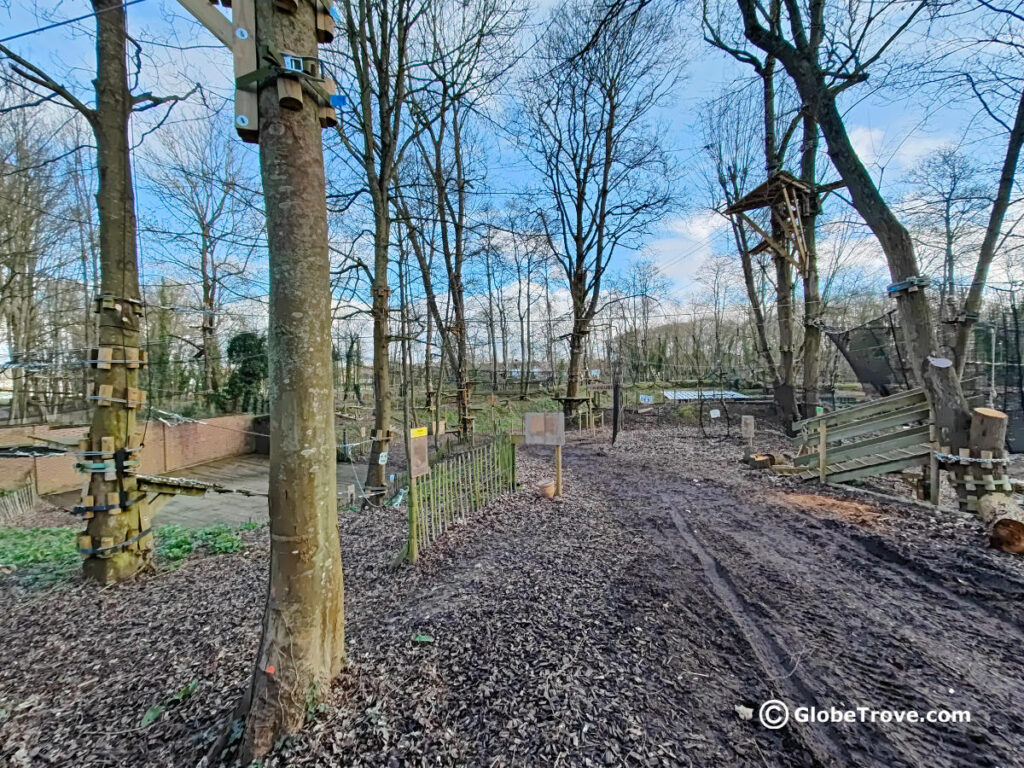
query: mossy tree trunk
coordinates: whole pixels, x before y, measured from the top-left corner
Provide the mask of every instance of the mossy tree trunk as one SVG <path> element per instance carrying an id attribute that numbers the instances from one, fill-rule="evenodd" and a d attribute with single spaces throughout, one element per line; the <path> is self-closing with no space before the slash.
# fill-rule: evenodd
<path id="1" fill-rule="evenodd" d="M 126 14 L 119 0 L 95 0 L 97 71 L 95 82 L 96 108 L 88 118 L 95 136 L 98 174 L 97 203 L 99 223 L 100 293 L 115 299 L 103 306 L 99 314 L 98 346 L 112 349 L 111 358 L 124 361 L 127 349 L 138 349 L 142 319 L 138 272 L 135 206 L 131 169 L 129 126 L 133 104 L 128 80 Z M 87 557 L 83 563 L 85 576 L 103 584 L 123 580 L 146 568 L 151 560 L 151 535 L 121 547 L 149 528 L 145 502 L 136 502 L 125 509 L 97 510 L 86 526 L 94 549 L 113 544 L 114 548 Z M 113 449 L 116 453 L 126 448 L 136 432 L 137 409 L 127 407 L 129 390 L 139 389 L 139 370 L 114 361 L 108 368 L 95 370 L 95 394 L 108 385 L 112 402 L 94 407 L 88 440 L 91 453 Z M 117 479 L 107 480 L 102 473 L 92 473 L 87 489 L 95 507 L 109 506 L 116 496 L 118 502 L 132 502 L 138 495 L 134 477 L 119 470 Z"/>

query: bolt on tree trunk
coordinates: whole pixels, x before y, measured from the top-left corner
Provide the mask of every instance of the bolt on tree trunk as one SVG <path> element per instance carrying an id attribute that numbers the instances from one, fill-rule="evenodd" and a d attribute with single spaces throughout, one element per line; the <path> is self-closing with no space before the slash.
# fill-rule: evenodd
<path id="1" fill-rule="evenodd" d="M 96 108 L 90 120 L 96 141 L 99 180 L 97 194 L 100 248 L 100 291 L 114 300 L 100 303 L 98 346 L 111 349 L 111 360 L 126 361 L 128 349 L 138 351 L 140 325 L 142 320 L 136 246 L 136 226 L 128 129 L 132 106 L 125 51 L 127 39 L 125 13 L 119 0 L 96 0 L 97 50 Z M 109 473 L 91 473 L 83 506 L 115 507 L 109 510 L 97 509 L 87 524 L 92 550 L 101 549 L 83 560 L 84 576 L 101 583 L 112 583 L 134 575 L 151 563 L 152 536 L 141 536 L 150 527 L 145 501 L 137 501 L 136 479 L 121 468 L 116 471 L 117 478 L 108 481 Z M 136 409 L 128 407 L 129 393 L 138 388 L 138 369 L 114 361 L 108 368 L 95 370 L 95 394 L 107 396 L 110 400 L 96 401 L 88 439 L 88 451 L 129 458 L 124 452 L 136 431 Z M 92 457 L 84 457 L 84 463 L 95 463 Z"/>
<path id="2" fill-rule="evenodd" d="M 280 737 L 300 730 L 311 705 L 320 699 L 344 663 L 344 618 L 342 568 L 338 529 L 330 306 L 330 280 L 323 157 L 317 109 L 307 95 L 300 110 L 281 109 L 273 80 L 261 86 L 259 98 L 261 171 L 266 205 L 270 284 L 270 483 L 269 502 L 271 545 L 270 579 L 259 650 L 249 692 L 241 755 L 244 764 L 267 753 Z M 277 13 L 274 0 L 256 0 L 257 43 L 311 57 L 317 56 L 313 6 L 300 4 L 295 14 Z"/>

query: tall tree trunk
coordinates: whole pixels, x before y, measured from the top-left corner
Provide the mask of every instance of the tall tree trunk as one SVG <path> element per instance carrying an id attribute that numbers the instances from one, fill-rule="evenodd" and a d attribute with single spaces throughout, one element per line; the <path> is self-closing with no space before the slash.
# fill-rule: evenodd
<path id="1" fill-rule="evenodd" d="M 779 365 L 774 392 L 775 405 L 784 424 L 788 426 L 797 417 L 793 339 L 793 285 L 792 270 L 788 261 L 777 254 L 773 254 L 776 277 L 776 311 L 779 330 Z M 767 55 L 762 72 L 765 164 L 768 177 L 781 169 L 782 163 L 775 125 L 776 117 L 774 79 L 776 59 Z M 771 223 L 771 236 L 776 243 L 784 242 L 784 233 L 780 224 L 772 214 Z M 777 23 L 780 3 L 776 0 L 772 4 L 772 23 Z"/>
<path id="2" fill-rule="evenodd" d="M 795 78 L 806 103 L 812 103 L 820 97 L 819 121 L 833 164 L 846 184 L 854 206 L 877 237 L 887 258 L 893 282 L 900 282 L 920 274 L 911 236 L 884 202 L 868 172 L 861 162 L 851 143 L 834 97 L 805 77 Z M 939 442 L 954 449 L 967 446 L 970 416 L 955 365 L 946 365 L 938 349 L 926 291 L 902 292 L 897 299 L 902 326 L 909 351 L 915 378 L 926 388 L 939 430 Z"/>
<path id="3" fill-rule="evenodd" d="M 804 233 L 805 259 L 803 274 L 804 314 L 804 337 L 801 357 L 803 365 L 802 390 L 802 414 L 805 419 L 814 416 L 820 401 L 819 393 L 821 338 L 820 322 L 821 312 L 819 279 L 816 248 L 816 224 L 818 213 L 816 204 L 812 209 L 801 214 L 801 227 Z M 801 178 L 812 190 L 816 188 L 816 163 L 818 147 L 818 126 L 812 115 L 803 115 L 803 139 L 801 151 Z"/>
<path id="4" fill-rule="evenodd" d="M 497 353 L 497 334 L 495 322 L 494 297 L 493 288 L 494 277 L 492 269 L 493 250 L 489 241 L 485 249 L 485 264 L 487 299 L 487 335 L 491 361 L 491 393 L 497 392 L 498 380 Z"/>
<path id="5" fill-rule="evenodd" d="M 545 345 L 546 359 L 549 369 L 552 382 L 557 386 L 557 375 L 554 348 L 554 324 L 550 288 L 550 276 L 548 264 L 545 264 L 544 273 L 545 319 Z"/>
<path id="6" fill-rule="evenodd" d="M 266 754 L 281 737 L 299 731 L 310 708 L 320 699 L 344 663 L 344 606 L 336 488 L 336 447 L 331 350 L 331 288 L 321 131 L 316 107 L 307 95 L 300 111 L 281 109 L 273 80 L 262 86 L 259 95 L 261 172 L 266 205 L 270 284 L 269 362 L 270 374 L 270 574 L 261 641 L 251 685 L 241 753 L 245 764 Z M 276 12 L 274 0 L 256 0 L 257 44 L 317 57 L 313 5 L 300 5 L 295 14 Z"/>
<path id="7" fill-rule="evenodd" d="M 740 256 L 745 288 L 755 327 L 755 340 L 757 353 L 763 367 L 767 373 L 768 381 L 772 387 L 776 387 L 779 383 L 777 366 L 768 339 L 763 304 L 756 285 L 750 248 L 745 231 L 739 222 L 733 221 L 732 226 L 734 237 Z"/>
<path id="8" fill-rule="evenodd" d="M 579 396 L 586 334 L 589 326 L 590 319 L 584 315 L 574 317 L 572 330 L 569 339 L 569 355 L 567 371 L 566 400 L 563 405 L 565 417 L 569 419 L 574 413 L 576 408 L 571 399 Z"/>
<path id="9" fill-rule="evenodd" d="M 426 407 L 432 407 L 434 394 L 433 383 L 431 373 L 433 333 L 433 328 L 434 318 L 433 313 L 428 311 L 426 321 L 426 325 L 424 361 L 424 372 Z"/>
<path id="10" fill-rule="evenodd" d="M 1018 104 L 1015 120 L 1010 133 L 1001 171 L 999 184 L 980 251 L 973 280 L 963 306 L 964 315 L 957 327 L 954 352 L 958 373 L 963 374 L 967 348 L 972 328 L 977 323 L 982 303 L 988 272 L 995 255 L 1000 238 L 1004 219 L 1009 206 L 1021 149 L 1024 144 L 1024 92 L 1022 92 Z"/>
<path id="11" fill-rule="evenodd" d="M 142 316 L 137 263 L 135 205 L 131 171 L 129 124 L 133 104 L 128 79 L 126 47 L 127 40 L 125 12 L 119 0 L 93 0 L 97 29 L 96 108 L 91 120 L 97 148 L 100 261 L 100 292 L 113 300 L 101 303 L 98 346 L 112 349 L 112 360 L 126 360 L 127 349 L 138 349 Z M 96 509 L 86 525 L 94 552 L 83 561 L 84 576 L 104 584 L 128 578 L 149 565 L 152 553 L 152 535 L 145 535 L 151 526 L 145 500 L 138 500 L 137 481 L 121 468 L 116 480 L 105 480 L 104 473 L 92 473 L 87 490 L 95 507 L 107 506 L 114 498 L 125 511 Z M 128 408 L 129 391 L 139 388 L 139 369 L 115 363 L 108 368 L 94 371 L 97 395 L 109 388 L 111 399 L 95 406 L 89 434 L 90 452 L 101 452 L 113 447 L 115 459 L 138 458 L 124 450 L 135 446 L 137 408 Z M 100 550 L 105 540 L 114 548 Z"/>
<path id="12" fill-rule="evenodd" d="M 525 322 L 524 329 L 525 327 L 524 339 L 525 343 L 524 368 L 525 374 L 523 379 L 524 383 L 523 396 L 528 398 L 530 390 L 530 381 L 533 363 L 532 346 L 531 308 L 532 302 L 530 295 L 532 280 L 532 253 L 527 260 Z"/>
<path id="13" fill-rule="evenodd" d="M 390 442 L 392 400 L 390 376 L 389 345 L 389 306 L 390 288 L 388 282 L 388 253 L 390 230 L 389 214 L 386 200 L 378 202 L 383 208 L 383 214 L 375 215 L 376 223 L 374 250 L 374 276 L 372 284 L 373 354 L 374 418 L 374 433 L 369 458 L 365 483 L 368 489 L 377 489 L 379 493 L 377 501 L 382 500 L 386 483 L 386 456 Z M 386 197 L 386 192 L 379 193 Z"/>

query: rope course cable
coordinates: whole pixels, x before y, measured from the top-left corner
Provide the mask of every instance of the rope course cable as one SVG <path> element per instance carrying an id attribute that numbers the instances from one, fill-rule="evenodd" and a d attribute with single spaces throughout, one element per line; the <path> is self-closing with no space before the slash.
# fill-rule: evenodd
<path id="1" fill-rule="evenodd" d="M 146 0 L 131 0 L 119 6 L 115 6 L 79 16 L 74 18 L 52 23 L 44 26 L 22 32 L 0 39 L 0 44 L 8 42 L 25 37 L 47 31 L 91 18 L 105 12 L 121 9 L 144 2 Z"/>

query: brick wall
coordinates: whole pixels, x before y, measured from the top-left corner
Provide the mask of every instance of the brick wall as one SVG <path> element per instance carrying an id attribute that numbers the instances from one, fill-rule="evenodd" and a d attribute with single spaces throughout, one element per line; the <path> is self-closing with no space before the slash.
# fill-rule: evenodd
<path id="1" fill-rule="evenodd" d="M 252 430 L 252 416 L 239 415 L 207 419 L 204 424 L 188 423 L 172 427 L 156 421 L 149 422 L 146 428 L 145 444 L 141 457 L 140 472 L 144 474 L 168 474 L 180 469 L 215 460 L 254 452 L 253 436 L 245 433 Z M 82 487 L 84 476 L 74 470 L 75 457 L 69 454 L 55 457 L 0 459 L 0 489 L 13 489 L 33 482 L 39 494 L 57 493 Z M 87 434 L 87 427 L 76 427 L 18 426 L 0 429 L 0 445 L 32 444 L 31 436 L 53 439 L 81 438 Z"/>

